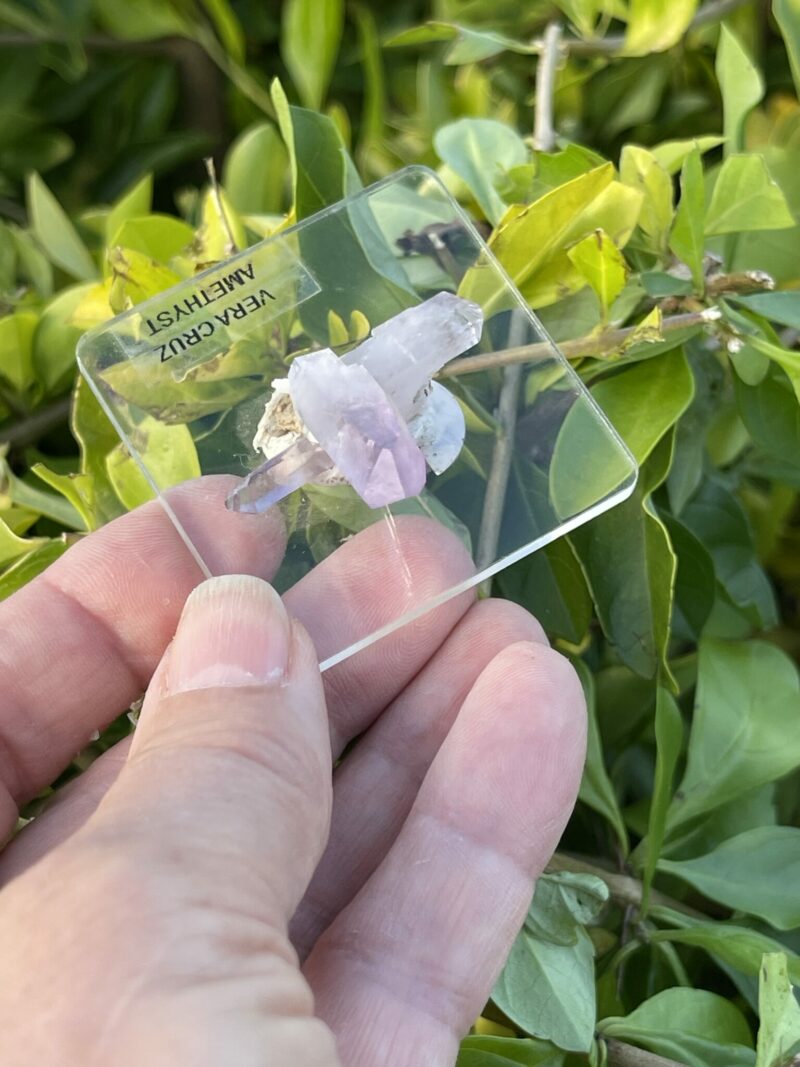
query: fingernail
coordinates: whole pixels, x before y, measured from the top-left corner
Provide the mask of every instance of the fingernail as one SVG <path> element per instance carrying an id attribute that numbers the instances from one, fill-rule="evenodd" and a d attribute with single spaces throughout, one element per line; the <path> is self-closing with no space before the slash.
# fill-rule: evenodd
<path id="1" fill-rule="evenodd" d="M 279 684 L 286 673 L 290 638 L 290 623 L 281 599 L 270 585 L 254 576 L 231 575 L 208 580 L 194 590 L 186 602 L 170 652 L 166 668 L 165 691 L 171 693 L 216 687 Z"/>

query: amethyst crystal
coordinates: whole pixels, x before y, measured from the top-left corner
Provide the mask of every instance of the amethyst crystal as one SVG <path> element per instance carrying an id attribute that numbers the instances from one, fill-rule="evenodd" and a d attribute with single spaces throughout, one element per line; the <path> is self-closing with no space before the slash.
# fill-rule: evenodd
<path id="1" fill-rule="evenodd" d="M 229 497 L 227 506 L 234 510 L 260 513 L 306 482 L 336 484 L 347 480 L 371 508 L 378 508 L 421 493 L 425 483 L 426 462 L 435 473 L 442 473 L 459 456 L 465 433 L 464 416 L 457 401 L 444 386 L 430 381 L 442 366 L 477 343 L 481 336 L 483 317 L 478 305 L 444 292 L 376 327 L 368 339 L 340 359 L 328 349 L 295 358 L 287 379 L 272 384 L 275 391 L 266 408 L 253 445 L 267 455 L 267 462 L 249 475 Z"/>

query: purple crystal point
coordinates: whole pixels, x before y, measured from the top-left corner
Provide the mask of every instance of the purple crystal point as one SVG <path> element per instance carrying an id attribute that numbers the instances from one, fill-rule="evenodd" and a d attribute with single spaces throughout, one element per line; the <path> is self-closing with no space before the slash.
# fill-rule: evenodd
<path id="1" fill-rule="evenodd" d="M 331 459 L 319 446 L 300 436 L 282 452 L 274 456 L 250 473 L 227 498 L 226 505 L 230 510 L 248 513 L 262 513 L 296 489 L 316 479 L 333 465 Z"/>
<path id="2" fill-rule="evenodd" d="M 328 349 L 295 359 L 289 371 L 289 389 L 297 414 L 332 462 L 370 507 L 376 508 L 418 495 L 425 485 L 426 471 L 425 460 L 401 414 L 386 392 L 364 366 L 346 363 Z"/>
<path id="3" fill-rule="evenodd" d="M 264 453 L 268 460 L 250 474 L 226 501 L 229 509 L 260 513 L 306 483 L 339 484 L 346 480 L 373 509 L 418 495 L 426 485 L 426 462 L 437 475 L 446 470 L 460 454 L 465 434 L 464 415 L 456 398 L 432 378 L 446 363 L 478 344 L 484 324 L 481 307 L 445 291 L 377 326 L 370 337 L 340 359 L 329 349 L 296 357 L 285 380 L 276 381 L 254 438 L 254 447 Z"/>
<path id="4" fill-rule="evenodd" d="M 474 346 L 480 339 L 483 323 L 483 312 L 478 305 L 447 292 L 442 292 L 418 305 L 402 312 L 375 328 L 369 338 L 341 358 L 348 365 L 359 364 L 366 368 L 391 399 L 403 417 L 409 418 L 413 412 L 415 397 L 446 363 Z"/>

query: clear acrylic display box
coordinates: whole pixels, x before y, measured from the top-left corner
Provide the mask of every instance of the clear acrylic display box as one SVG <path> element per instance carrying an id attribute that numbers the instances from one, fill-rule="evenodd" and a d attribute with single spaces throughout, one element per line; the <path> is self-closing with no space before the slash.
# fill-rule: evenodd
<path id="1" fill-rule="evenodd" d="M 144 462 L 147 438 L 156 422 L 189 427 L 203 473 L 244 477 L 264 460 L 252 443 L 273 379 L 285 377 L 294 356 L 328 346 L 341 356 L 375 327 L 444 290 L 480 304 L 485 319 L 480 343 L 445 366 L 438 379 L 457 399 L 465 415 L 466 437 L 458 459 L 440 476 L 429 472 L 422 495 L 372 511 L 349 485 L 309 486 L 295 490 L 279 504 L 287 539 L 286 555 L 273 583 L 283 593 L 368 525 L 386 523 L 386 536 L 369 538 L 370 566 L 378 574 L 408 574 L 404 595 L 382 616 L 371 612 L 325 657 L 324 669 L 627 498 L 636 483 L 636 462 L 493 256 L 474 225 L 431 170 L 413 166 L 338 203 L 129 310 L 80 339 L 78 365 L 157 495 L 168 488 Z M 408 514 L 446 526 L 472 557 L 475 573 L 454 586 L 416 590 L 396 526 Z M 212 545 L 199 550 L 167 502 L 167 511 L 208 577 L 221 570 Z"/>

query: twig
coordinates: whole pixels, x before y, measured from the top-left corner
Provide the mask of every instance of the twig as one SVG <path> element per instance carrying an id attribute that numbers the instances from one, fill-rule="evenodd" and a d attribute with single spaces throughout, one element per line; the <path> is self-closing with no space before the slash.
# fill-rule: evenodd
<path id="1" fill-rule="evenodd" d="M 0 441 L 13 447 L 22 447 L 38 439 L 43 434 L 68 420 L 72 399 L 66 397 L 51 404 L 18 421 L 13 423 L 6 428 L 0 427 Z"/>
<path id="2" fill-rule="evenodd" d="M 609 1067 L 687 1067 L 685 1064 L 627 1044 L 612 1038 L 602 1038 L 607 1048 Z"/>
<path id="3" fill-rule="evenodd" d="M 511 465 L 522 376 L 522 368 L 519 364 L 506 367 L 497 410 L 497 417 L 501 427 L 496 436 L 489 475 L 487 482 L 476 556 L 477 567 L 480 571 L 494 562 L 501 530 L 503 509 Z"/>
<path id="4" fill-rule="evenodd" d="M 440 371 L 439 378 L 449 378 L 494 368 L 530 362 L 539 358 L 552 357 L 553 347 L 550 342 L 540 342 L 534 344 L 508 348 L 500 351 L 470 356 L 452 362 Z M 563 355 L 571 360 L 590 356 L 599 357 L 613 353 L 634 335 L 641 327 L 634 326 L 610 330 L 569 341 L 561 342 L 558 346 Z M 700 325 L 707 325 L 718 320 L 720 316 L 719 310 L 713 307 L 697 312 L 689 312 L 662 319 L 661 332 L 666 333 Z"/>
<path id="5" fill-rule="evenodd" d="M 613 35 L 608 37 L 583 39 L 579 38 L 565 38 L 561 45 L 562 51 L 575 55 L 611 55 L 624 51 L 626 40 L 625 35 Z M 722 19 L 750 0 L 712 0 L 699 10 L 685 32 L 689 33 L 704 26 Z M 533 46 L 544 52 L 546 46 L 546 39 L 533 42 Z"/>
<path id="6" fill-rule="evenodd" d="M 231 225 L 222 198 L 213 158 L 207 157 L 204 162 L 210 184 L 211 194 L 224 231 L 226 236 L 226 242 L 224 250 L 225 254 L 229 256 L 234 254 L 238 249 Z"/>
<path id="7" fill-rule="evenodd" d="M 482 570 L 495 562 L 502 525 L 503 513 L 513 455 L 517 416 L 522 380 L 522 361 L 510 361 L 506 363 L 496 414 L 500 427 L 496 434 L 484 500 L 475 558 L 478 569 Z M 555 22 L 548 26 L 546 34 L 547 46 L 540 58 L 536 72 L 535 139 L 536 147 L 550 152 L 555 144 L 554 115 L 554 88 L 558 59 L 558 47 L 562 32 L 559 24 Z M 512 351 L 520 346 L 514 344 L 524 336 L 522 318 L 518 315 L 512 319 L 509 337 Z"/>
<path id="8" fill-rule="evenodd" d="M 637 912 L 641 907 L 643 896 L 643 885 L 639 880 L 631 876 L 610 871 L 582 859 L 558 852 L 552 858 L 548 866 L 548 871 L 566 871 L 582 874 L 590 874 L 604 881 L 614 902 L 624 908 L 632 908 Z M 707 920 L 708 916 L 674 899 L 656 891 L 651 891 L 650 897 L 651 903 L 656 903 L 693 918 Z"/>
<path id="9" fill-rule="evenodd" d="M 554 120 L 554 92 L 563 30 L 561 24 L 555 21 L 548 25 L 544 35 L 542 49 L 536 71 L 536 100 L 533 145 L 537 151 L 552 152 L 556 146 L 556 134 Z"/>

